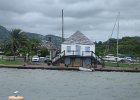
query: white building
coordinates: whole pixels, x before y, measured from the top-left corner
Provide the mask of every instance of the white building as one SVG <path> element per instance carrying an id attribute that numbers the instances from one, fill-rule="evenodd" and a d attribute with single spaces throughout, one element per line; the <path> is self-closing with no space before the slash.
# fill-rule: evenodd
<path id="1" fill-rule="evenodd" d="M 65 51 L 65 56 L 75 55 L 80 56 L 90 56 L 95 53 L 95 44 L 91 41 L 83 34 L 79 31 L 76 32 L 67 39 L 61 44 L 61 52 Z"/>
<path id="2" fill-rule="evenodd" d="M 97 58 L 95 54 L 95 44 L 91 41 L 83 34 L 79 31 L 76 32 L 64 41 L 61 45 L 61 54 L 60 52 L 59 56 L 55 57 L 52 61 L 54 65 L 59 65 L 60 63 L 63 64 L 68 67 L 81 67 L 79 66 L 86 67 L 92 67 L 96 64 L 97 60 Z"/>

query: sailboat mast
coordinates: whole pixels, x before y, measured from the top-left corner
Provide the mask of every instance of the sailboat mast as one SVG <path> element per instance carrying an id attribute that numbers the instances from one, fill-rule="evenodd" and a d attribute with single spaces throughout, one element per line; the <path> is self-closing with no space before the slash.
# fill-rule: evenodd
<path id="1" fill-rule="evenodd" d="M 120 11 L 118 14 L 118 23 L 117 36 L 117 55 L 116 55 L 118 58 L 118 48 L 119 36 L 119 31 L 120 29 L 119 28 L 120 24 L 119 26 L 120 15 Z"/>
<path id="2" fill-rule="evenodd" d="M 64 35 L 64 25 L 63 12 L 63 8 L 62 11 L 62 41 L 63 43 Z"/>

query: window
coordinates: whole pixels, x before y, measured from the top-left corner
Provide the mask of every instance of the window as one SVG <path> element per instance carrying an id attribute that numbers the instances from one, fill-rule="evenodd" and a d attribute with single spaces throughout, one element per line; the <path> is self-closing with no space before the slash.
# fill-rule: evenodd
<path id="1" fill-rule="evenodd" d="M 71 46 L 67 46 L 67 52 L 71 52 Z"/>
<path id="2" fill-rule="evenodd" d="M 90 47 L 85 47 L 85 51 L 90 51 Z"/>

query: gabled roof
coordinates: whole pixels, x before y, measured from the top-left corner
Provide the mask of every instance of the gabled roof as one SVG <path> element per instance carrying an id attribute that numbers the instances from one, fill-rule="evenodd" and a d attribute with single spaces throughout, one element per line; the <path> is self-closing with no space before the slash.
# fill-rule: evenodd
<path id="1" fill-rule="evenodd" d="M 94 43 L 87 38 L 84 34 L 79 31 L 76 31 L 76 32 L 64 41 L 63 44 L 76 44 L 89 45 L 93 45 Z"/>

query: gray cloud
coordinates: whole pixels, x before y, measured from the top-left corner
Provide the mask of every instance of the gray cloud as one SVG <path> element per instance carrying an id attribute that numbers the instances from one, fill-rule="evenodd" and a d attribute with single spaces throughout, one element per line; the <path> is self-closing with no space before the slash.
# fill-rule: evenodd
<path id="1" fill-rule="evenodd" d="M 9 29 L 14 28 L 20 28 L 25 31 L 38 33 L 43 35 L 52 34 L 56 35 L 61 36 L 61 9 L 64 9 L 64 27 L 65 37 L 67 37 L 74 33 L 75 31 L 79 30 L 85 34 L 88 37 L 94 41 L 105 40 L 107 40 L 110 35 L 117 16 L 118 11 L 119 12 L 121 13 L 120 22 L 120 37 L 125 36 L 140 36 L 140 28 L 138 27 L 140 24 L 140 15 L 139 11 L 140 7 L 140 1 L 138 0 L 85 0 L 10 0 L 12 1 L 6 0 L 0 0 L 0 24 L 4 26 Z M 115 31 L 113 37 L 116 37 Z"/>

